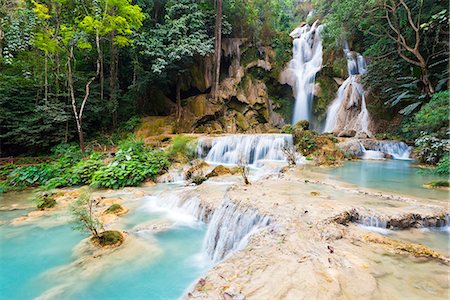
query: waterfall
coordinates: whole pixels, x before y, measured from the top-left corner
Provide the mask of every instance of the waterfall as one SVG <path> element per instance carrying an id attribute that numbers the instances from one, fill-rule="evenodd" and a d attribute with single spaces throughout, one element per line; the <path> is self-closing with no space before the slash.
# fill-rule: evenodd
<path id="1" fill-rule="evenodd" d="M 345 130 L 353 130 L 360 135 L 371 136 L 371 132 L 369 130 L 370 117 L 366 106 L 365 95 L 365 91 L 360 82 L 361 75 L 367 73 L 367 65 L 363 56 L 358 53 L 350 51 L 346 42 L 343 49 L 347 59 L 348 77 L 338 89 L 337 96 L 330 106 L 327 111 L 327 117 L 325 123 L 324 132 L 331 132 L 338 133 Z"/>
<path id="2" fill-rule="evenodd" d="M 241 160 L 250 165 L 258 167 L 262 161 L 285 161 L 285 155 L 283 152 L 283 147 L 293 147 L 293 139 L 291 135 L 287 134 L 246 134 L 242 135 L 232 135 L 215 138 L 212 141 L 208 139 L 200 139 L 197 150 L 200 158 L 204 158 L 207 163 L 214 164 L 238 164 Z"/>
<path id="3" fill-rule="evenodd" d="M 182 197 L 181 192 L 172 191 L 163 193 L 157 196 L 149 196 L 150 200 L 144 207 L 153 212 L 162 212 L 166 214 L 168 218 L 174 220 L 176 223 L 188 225 L 195 225 L 196 222 L 200 221 L 206 223 L 210 220 L 211 209 L 202 204 L 199 198 L 195 197 L 187 198 Z"/>
<path id="4" fill-rule="evenodd" d="M 410 154 L 412 150 L 412 147 L 407 145 L 403 142 L 385 141 L 368 141 L 363 143 L 365 144 L 364 147 L 369 149 L 373 151 L 381 152 L 390 156 L 395 159 L 402 160 L 410 160 Z"/>
<path id="5" fill-rule="evenodd" d="M 306 25 L 297 28 L 289 34 L 293 39 L 293 57 L 289 64 L 288 68 L 281 73 L 279 81 L 283 84 L 287 83 L 292 86 L 295 98 L 295 103 L 292 123 L 294 124 L 301 120 L 305 120 L 312 121 L 312 105 L 314 94 L 315 76 L 322 66 L 322 51 L 323 51 L 321 35 L 320 34 L 322 26 L 318 26 L 317 20 L 312 26 Z"/>
<path id="6" fill-rule="evenodd" d="M 150 196 L 145 208 L 153 212 L 161 212 L 166 214 L 169 219 L 180 225 L 194 226 L 198 225 L 198 221 L 208 223 L 208 227 L 203 244 L 204 251 L 215 262 L 219 261 L 229 254 L 237 250 L 243 249 L 246 245 L 250 236 L 256 231 L 270 224 L 270 218 L 262 215 L 254 208 L 240 206 L 229 199 L 227 194 L 219 207 L 213 209 L 204 205 L 198 197 L 182 197 L 183 190 L 162 193 L 158 196 Z"/>
<path id="7" fill-rule="evenodd" d="M 241 249 L 246 246 L 248 237 L 257 230 L 270 224 L 270 218 L 266 216 L 261 216 L 256 209 L 239 207 L 239 206 L 231 201 L 226 197 L 220 206 L 214 212 L 209 225 L 204 242 L 204 248 L 211 259 L 216 262 L 221 260 L 227 256 L 231 252 Z"/>

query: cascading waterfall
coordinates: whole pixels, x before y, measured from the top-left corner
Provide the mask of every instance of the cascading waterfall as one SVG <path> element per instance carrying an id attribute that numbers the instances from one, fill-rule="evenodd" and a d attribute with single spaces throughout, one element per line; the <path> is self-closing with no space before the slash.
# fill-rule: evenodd
<path id="1" fill-rule="evenodd" d="M 315 77 L 317 73 L 322 67 L 322 55 L 323 49 L 322 45 L 321 32 L 322 26 L 318 26 L 317 20 L 312 26 L 306 25 L 297 28 L 289 34 L 293 39 L 293 58 L 290 62 L 288 68 L 281 73 L 280 80 L 281 84 L 290 84 L 293 88 L 295 99 L 295 103 L 292 123 L 294 124 L 301 120 L 305 120 L 312 121 L 312 103 L 314 95 L 314 89 Z"/>
<path id="2" fill-rule="evenodd" d="M 324 132 L 328 132 L 339 133 L 345 130 L 354 130 L 360 135 L 371 136 L 371 132 L 369 130 L 369 125 L 370 119 L 365 100 L 365 92 L 363 87 L 360 83 L 361 75 L 367 73 L 367 66 L 364 57 L 358 53 L 350 51 L 346 42 L 343 49 L 347 59 L 348 77 L 338 89 L 337 96 L 330 106 L 327 111 L 327 116 L 324 128 Z"/>
<path id="3" fill-rule="evenodd" d="M 291 135 L 287 134 L 256 134 L 248 135 L 232 135 L 215 138 L 211 141 L 210 139 L 200 139 L 197 150 L 200 158 L 204 158 L 207 163 L 214 164 L 236 165 L 242 161 L 257 168 L 262 161 L 285 161 L 285 155 L 283 152 L 283 147 L 293 147 L 293 139 Z"/>
<path id="4" fill-rule="evenodd" d="M 172 191 L 153 198 L 147 204 L 147 208 L 153 211 L 165 212 L 168 216 L 168 218 L 174 220 L 176 224 L 182 224 L 192 226 L 199 221 L 208 223 L 208 227 L 203 246 L 204 250 L 211 259 L 216 262 L 221 260 L 234 251 L 242 249 L 246 246 L 249 236 L 257 230 L 269 225 L 271 221 L 269 217 L 261 215 L 257 210 L 249 207 L 242 207 L 231 201 L 227 195 L 225 197 L 221 205 L 214 210 L 202 204 L 201 200 L 196 197 L 182 197 L 181 191 L 177 192 Z"/>
<path id="5" fill-rule="evenodd" d="M 243 248 L 247 243 L 248 237 L 257 230 L 270 224 L 270 217 L 260 215 L 256 209 L 240 207 L 226 197 L 220 206 L 215 210 L 208 228 L 204 244 L 204 248 L 212 260 L 216 262 L 221 260 L 226 257 L 229 253 Z"/>
<path id="6" fill-rule="evenodd" d="M 373 151 L 380 152 L 384 154 L 388 154 L 390 156 L 395 159 L 402 160 L 410 160 L 410 154 L 413 147 L 409 146 L 403 142 L 385 141 L 374 141 L 366 144 L 365 148 L 366 147 Z"/>

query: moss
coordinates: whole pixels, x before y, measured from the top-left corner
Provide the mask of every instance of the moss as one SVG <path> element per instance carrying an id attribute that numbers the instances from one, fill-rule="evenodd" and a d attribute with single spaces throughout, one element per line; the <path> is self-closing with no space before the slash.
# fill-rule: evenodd
<path id="1" fill-rule="evenodd" d="M 239 128 L 245 131 L 250 127 L 250 125 L 249 123 L 242 113 L 238 112 L 235 113 L 236 117 L 236 123 Z"/>
<path id="2" fill-rule="evenodd" d="M 56 206 L 56 201 L 54 198 L 54 194 L 50 193 L 41 193 L 36 196 L 35 201 L 36 205 L 39 210 L 44 210 L 50 208 L 54 208 L 52 207 Z"/>
<path id="3" fill-rule="evenodd" d="M 205 176 L 208 178 L 215 177 L 223 175 L 234 174 L 236 173 L 236 170 L 228 168 L 222 165 L 218 165 L 208 174 Z"/>
<path id="4" fill-rule="evenodd" d="M 281 129 L 281 133 L 288 134 L 292 134 L 293 128 L 291 125 L 286 125 Z"/>
<path id="5" fill-rule="evenodd" d="M 105 213 L 117 213 L 123 210 L 123 207 L 119 204 L 113 204 L 105 210 Z"/>
<path id="6" fill-rule="evenodd" d="M 99 237 L 92 237 L 92 242 L 97 245 L 104 247 L 109 246 L 116 247 L 120 246 L 123 242 L 124 241 L 124 237 L 121 232 L 113 230 L 108 230 L 99 234 Z"/>
<path id="7" fill-rule="evenodd" d="M 439 188 L 450 187 L 450 180 L 435 180 L 433 181 L 429 182 L 425 185 L 428 187 L 433 188 Z"/>
<path id="8" fill-rule="evenodd" d="M 347 62 L 346 58 L 342 57 L 343 58 L 336 58 L 333 62 L 332 68 L 333 70 L 333 75 L 336 77 L 343 78 L 347 77 Z"/>
<path id="9" fill-rule="evenodd" d="M 326 116 L 326 112 L 330 104 L 334 99 L 336 95 L 338 88 L 337 84 L 333 78 L 321 75 L 316 79 L 316 83 L 318 83 L 320 87 L 320 95 L 316 96 L 313 102 L 313 110 L 315 114 L 319 120 L 323 120 Z"/>
<path id="10" fill-rule="evenodd" d="M 195 185 L 199 185 L 206 181 L 208 178 L 204 176 L 191 176 L 191 182 L 195 184 Z"/>

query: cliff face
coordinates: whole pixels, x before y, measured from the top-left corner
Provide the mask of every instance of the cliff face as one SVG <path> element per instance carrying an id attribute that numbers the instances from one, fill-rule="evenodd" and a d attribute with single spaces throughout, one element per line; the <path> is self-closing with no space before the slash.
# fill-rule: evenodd
<path id="1" fill-rule="evenodd" d="M 180 131 L 204 133 L 245 133 L 278 132 L 290 120 L 291 106 L 294 100 L 290 86 L 279 84 L 274 75 L 274 67 L 277 63 L 274 50 L 270 47 L 256 47 L 245 39 L 231 38 L 222 40 L 222 56 L 221 79 L 218 91 L 220 99 L 215 103 L 208 93 L 212 83 L 212 61 L 210 57 L 197 61 L 191 70 L 189 84 L 184 87 L 201 92 L 183 100 L 183 118 Z"/>

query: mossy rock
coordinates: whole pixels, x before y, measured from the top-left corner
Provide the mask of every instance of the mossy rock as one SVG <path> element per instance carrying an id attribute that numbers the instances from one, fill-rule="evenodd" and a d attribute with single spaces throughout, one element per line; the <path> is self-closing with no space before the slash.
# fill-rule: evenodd
<path id="1" fill-rule="evenodd" d="M 194 176 L 198 176 L 202 173 L 204 168 L 209 166 L 206 162 L 202 161 L 201 162 L 194 165 L 186 171 L 185 177 L 187 181 L 188 180 L 190 179 Z"/>
<path id="2" fill-rule="evenodd" d="M 236 173 L 236 170 L 228 168 L 222 165 L 217 165 L 212 171 L 206 175 L 207 178 L 216 177 L 224 175 L 231 175 Z"/>
<path id="3" fill-rule="evenodd" d="M 192 176 L 191 178 L 191 182 L 196 185 L 200 185 L 201 184 L 207 180 L 208 180 L 208 178 L 204 176 Z"/>
<path id="4" fill-rule="evenodd" d="M 292 134 L 293 128 L 291 125 L 284 125 L 281 130 L 281 133 L 288 134 Z"/>
<path id="5" fill-rule="evenodd" d="M 108 230 L 99 234 L 99 237 L 92 237 L 92 242 L 96 245 L 103 247 L 116 247 L 120 246 L 123 242 L 124 241 L 124 237 L 122 233 L 118 231 L 112 230 Z"/>
<path id="6" fill-rule="evenodd" d="M 443 189 L 448 189 L 450 186 L 450 180 L 434 180 L 430 182 L 429 182 L 424 185 L 426 188 Z"/>
<path id="7" fill-rule="evenodd" d="M 120 214 L 123 210 L 124 212 L 124 208 L 119 204 L 112 204 L 112 205 L 108 207 L 105 211 L 105 213 L 114 214 Z"/>
<path id="8" fill-rule="evenodd" d="M 55 207 L 56 205 L 56 201 L 54 198 L 55 195 L 51 193 L 42 193 L 38 195 L 37 196 L 35 200 L 36 205 L 39 210 L 43 210 Z"/>

